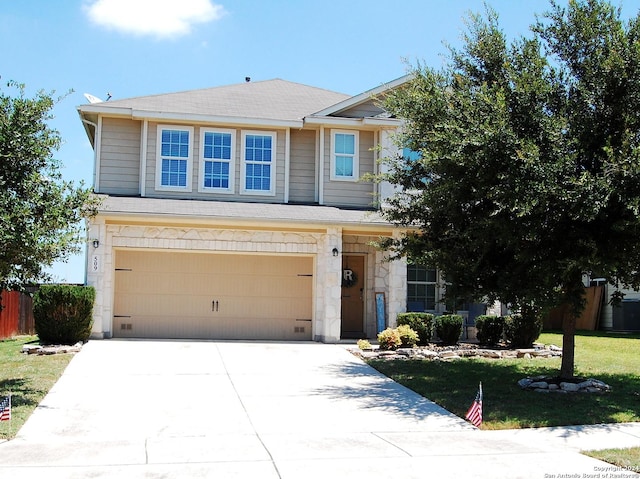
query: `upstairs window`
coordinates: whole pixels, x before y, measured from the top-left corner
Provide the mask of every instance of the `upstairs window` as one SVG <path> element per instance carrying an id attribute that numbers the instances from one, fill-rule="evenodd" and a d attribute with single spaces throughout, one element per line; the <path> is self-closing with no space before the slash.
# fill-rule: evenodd
<path id="1" fill-rule="evenodd" d="M 199 181 L 200 191 L 212 191 L 225 193 L 232 193 L 234 189 L 234 166 L 235 132 L 231 130 L 213 130 L 203 129 L 201 132 L 201 156 L 200 177 Z"/>
<path id="2" fill-rule="evenodd" d="M 357 181 L 359 174 L 359 168 L 358 147 L 359 137 L 358 132 L 336 130 L 332 130 L 331 135 L 331 171 L 330 180 Z"/>
<path id="3" fill-rule="evenodd" d="M 275 195 L 275 173 L 276 153 L 275 149 L 276 141 L 276 133 L 252 132 L 243 132 L 242 171 L 243 176 L 242 181 L 242 193 L 248 194 Z"/>
<path id="4" fill-rule="evenodd" d="M 407 311 L 412 312 L 436 311 L 436 297 L 437 275 L 435 269 L 419 265 L 410 265 L 407 266 Z"/>
<path id="5" fill-rule="evenodd" d="M 191 179 L 192 163 L 191 144 L 193 133 L 193 128 L 175 127 L 161 125 L 158 128 L 158 144 L 157 169 L 156 167 L 157 177 L 156 184 L 159 189 L 191 191 Z"/>

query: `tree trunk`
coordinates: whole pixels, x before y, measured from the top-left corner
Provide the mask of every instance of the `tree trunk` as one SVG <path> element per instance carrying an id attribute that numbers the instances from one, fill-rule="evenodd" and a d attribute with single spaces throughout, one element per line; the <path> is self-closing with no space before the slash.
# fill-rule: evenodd
<path id="1" fill-rule="evenodd" d="M 574 365 L 575 341 L 576 321 L 577 317 L 571 312 L 563 317 L 563 335 L 562 358 L 560 374 L 560 377 L 566 379 L 573 378 L 575 366 Z"/>

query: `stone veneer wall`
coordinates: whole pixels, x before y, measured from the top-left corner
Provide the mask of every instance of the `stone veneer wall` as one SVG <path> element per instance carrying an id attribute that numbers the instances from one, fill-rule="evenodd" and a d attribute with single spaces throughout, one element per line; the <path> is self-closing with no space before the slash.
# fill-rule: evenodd
<path id="1" fill-rule="evenodd" d="M 387 262 L 384 254 L 369 244 L 375 238 L 370 236 L 343 235 L 340 227 L 328 227 L 325 232 L 318 233 L 211 228 L 132 225 L 107 225 L 99 217 L 92 222 L 89 234 L 90 240 L 98 239 L 101 245 L 94 249 L 90 241 L 87 262 L 87 283 L 96 287 L 93 338 L 111 337 L 114 279 L 114 249 L 125 248 L 203 252 L 208 251 L 277 254 L 306 254 L 315 256 L 315 275 L 313 336 L 316 341 L 335 342 L 340 340 L 342 254 L 366 254 L 366 283 L 365 332 L 367 337 L 375 338 L 377 333 L 375 313 L 374 292 L 385 292 L 387 309 L 386 313 L 388 325 L 395 326 L 396 314 L 406 309 L 406 264 L 402 261 Z M 337 258 L 331 253 L 335 247 L 341 253 Z"/>

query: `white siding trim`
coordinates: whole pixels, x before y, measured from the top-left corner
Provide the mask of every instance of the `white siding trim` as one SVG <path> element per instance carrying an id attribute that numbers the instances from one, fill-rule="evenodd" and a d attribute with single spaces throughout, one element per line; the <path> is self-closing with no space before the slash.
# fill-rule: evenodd
<path id="1" fill-rule="evenodd" d="M 235 194 L 235 180 L 236 158 L 236 130 L 221 128 L 204 127 L 200 129 L 199 155 L 198 156 L 199 160 L 198 187 L 198 192 L 208 193 Z M 204 135 L 208 132 L 226 133 L 231 135 L 231 158 L 229 166 L 229 188 L 210 188 L 204 187 L 204 164 L 205 160 L 204 155 Z"/>
<path id="2" fill-rule="evenodd" d="M 319 145 L 319 196 L 318 201 L 320 205 L 324 205 L 324 171 L 325 159 L 324 161 L 325 150 L 324 146 L 325 140 L 325 136 L 324 127 L 321 126 L 319 130 L 319 136 L 320 138 Z"/>
<path id="3" fill-rule="evenodd" d="M 95 155 L 94 186 L 95 192 L 100 194 L 100 176 L 101 156 L 101 152 L 102 120 L 102 116 L 98 117 L 96 132 L 95 137 L 95 146 L 94 144 L 95 151 L 94 155 Z"/>
<path id="4" fill-rule="evenodd" d="M 315 158 L 314 166 L 315 170 L 314 175 L 314 201 L 319 203 L 319 184 L 320 172 L 319 163 L 320 159 L 319 150 L 320 146 L 319 135 L 319 130 L 315 130 L 315 146 L 314 150 Z"/>
<path id="5" fill-rule="evenodd" d="M 140 176 L 139 181 L 140 193 L 142 197 L 146 197 L 146 179 L 147 157 L 148 126 L 148 121 L 144 120 L 142 125 L 141 136 L 140 161 Z"/>
<path id="6" fill-rule="evenodd" d="M 290 172 L 290 133 L 291 135 L 290 128 L 285 129 L 285 146 L 284 159 L 285 163 L 284 182 L 284 203 L 289 203 Z"/>
<path id="7" fill-rule="evenodd" d="M 157 127 L 156 152 L 156 167 L 155 190 L 161 191 L 192 192 L 193 174 L 193 155 L 194 133 L 194 128 L 190 126 L 179 125 L 159 124 Z M 186 158 L 187 164 L 187 170 L 186 175 L 187 179 L 185 187 L 164 186 L 161 184 L 162 166 L 161 156 L 162 142 L 162 130 L 171 130 L 189 131 L 189 146 L 188 157 Z"/>

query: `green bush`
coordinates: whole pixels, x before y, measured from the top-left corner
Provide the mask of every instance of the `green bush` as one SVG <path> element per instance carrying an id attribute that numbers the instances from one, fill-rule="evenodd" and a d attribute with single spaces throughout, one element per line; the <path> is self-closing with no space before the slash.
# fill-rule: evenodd
<path id="1" fill-rule="evenodd" d="M 36 332 L 42 344 L 74 344 L 80 341 L 85 342 L 90 336 L 93 320 L 93 306 L 95 298 L 95 291 L 93 287 L 62 285 L 42 285 L 34 296 L 33 311 Z"/>
<path id="2" fill-rule="evenodd" d="M 527 315 L 519 314 L 514 314 L 505 318 L 505 336 L 507 340 L 513 348 L 530 348 L 537 339 L 541 333 L 543 325 L 540 316 L 532 313 Z"/>
<path id="3" fill-rule="evenodd" d="M 442 315 L 435 318 L 435 327 L 436 333 L 444 345 L 455 345 L 462 334 L 463 326 L 463 320 L 462 316 L 454 314 Z"/>
<path id="4" fill-rule="evenodd" d="M 399 325 L 396 329 L 400 337 L 401 341 L 400 347 L 405 348 L 411 348 L 415 347 L 418 341 L 419 337 L 417 332 L 413 330 L 410 326 L 406 325 Z"/>
<path id="5" fill-rule="evenodd" d="M 397 325 L 407 325 L 418 334 L 418 340 L 417 344 L 423 346 L 428 344 L 432 339 L 434 328 L 434 315 L 430 313 L 412 312 L 407 313 L 400 313 L 397 317 Z"/>
<path id="6" fill-rule="evenodd" d="M 357 341 L 357 345 L 359 349 L 364 350 L 370 350 L 372 349 L 372 345 L 371 344 L 368 340 L 364 339 L 360 339 Z"/>
<path id="7" fill-rule="evenodd" d="M 505 327 L 505 318 L 501 316 L 489 315 L 481 315 L 475 318 L 475 323 L 477 331 L 477 340 L 483 345 L 494 346 L 502 339 Z"/>
<path id="8" fill-rule="evenodd" d="M 380 349 L 387 350 L 394 350 L 398 348 L 402 343 L 399 332 L 395 329 L 388 328 L 378 334 L 377 338 L 379 343 Z"/>

